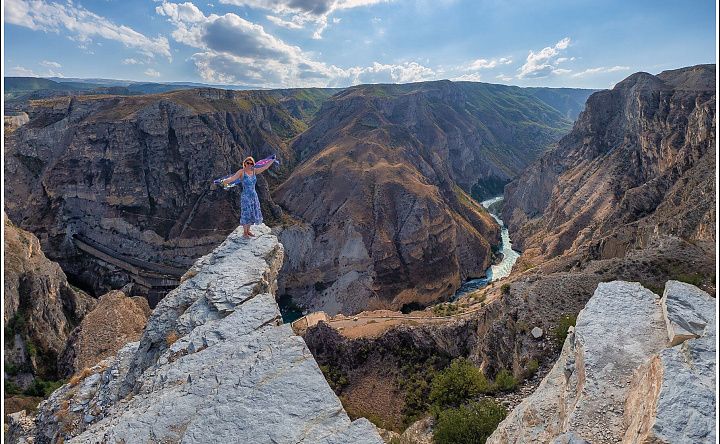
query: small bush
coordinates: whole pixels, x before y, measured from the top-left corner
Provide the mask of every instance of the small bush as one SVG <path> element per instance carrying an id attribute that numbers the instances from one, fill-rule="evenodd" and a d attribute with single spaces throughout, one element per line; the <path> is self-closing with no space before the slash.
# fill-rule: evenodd
<path id="1" fill-rule="evenodd" d="M 527 367 L 527 371 L 528 375 L 532 376 L 532 375 L 536 374 L 539 368 L 539 363 L 537 359 L 530 359 L 532 360 L 528 361 Z"/>
<path id="2" fill-rule="evenodd" d="M 476 397 L 482 393 L 486 393 L 490 391 L 490 387 L 487 380 L 482 372 L 469 361 L 463 357 L 455 360 L 445 369 L 433 378 L 429 397 L 434 409 L 441 410 L 447 407 L 457 407 Z"/>
<path id="3" fill-rule="evenodd" d="M 4 369 L 5 373 L 9 376 L 13 376 L 17 375 L 20 371 L 20 368 L 16 365 L 5 360 L 4 365 Z"/>
<path id="4" fill-rule="evenodd" d="M 448 303 L 442 303 L 444 304 L 439 304 L 433 307 L 433 313 L 437 316 L 449 316 L 459 313 L 460 309 L 456 304 Z"/>
<path id="5" fill-rule="evenodd" d="M 494 386 L 495 390 L 500 391 L 511 391 L 515 389 L 518 384 L 512 373 L 507 370 L 503 369 L 496 375 L 494 382 Z"/>
<path id="6" fill-rule="evenodd" d="M 15 383 L 14 382 L 9 380 L 5 380 L 4 383 L 5 394 L 8 395 L 13 395 L 20 394 L 21 390 L 19 386 Z"/>
<path id="7" fill-rule="evenodd" d="M 331 387 L 336 394 L 339 394 L 342 390 L 349 382 L 347 378 L 343 372 L 337 367 L 329 365 L 321 365 L 320 368 L 323 374 Z"/>
<path id="8" fill-rule="evenodd" d="M 51 394 L 64 383 L 62 380 L 58 381 L 46 381 L 37 377 L 33 382 L 28 388 L 23 391 L 23 395 L 32 396 L 47 398 Z"/>
<path id="9" fill-rule="evenodd" d="M 70 386 L 75 386 L 83 380 L 93 372 L 87 367 L 85 367 L 78 373 L 72 376 L 69 382 Z"/>
<path id="10" fill-rule="evenodd" d="M 576 315 L 565 315 L 560 318 L 556 327 L 552 330 L 555 337 L 555 342 L 558 347 L 562 347 L 567 337 L 568 331 L 571 326 L 575 327 L 576 321 Z"/>
<path id="11" fill-rule="evenodd" d="M 32 357 L 36 357 L 38 354 L 37 346 L 28 338 L 26 341 L 26 350 L 28 354 Z"/>
<path id="12" fill-rule="evenodd" d="M 493 401 L 488 399 L 478 402 L 474 402 L 467 406 L 463 406 L 456 409 L 450 409 L 440 412 L 434 430 L 434 442 L 438 444 L 484 444 L 488 438 L 507 414 L 505 409 Z"/>
<path id="13" fill-rule="evenodd" d="M 501 287 L 501 291 L 503 295 L 509 295 L 510 293 L 510 285 L 508 284 L 503 284 Z"/>

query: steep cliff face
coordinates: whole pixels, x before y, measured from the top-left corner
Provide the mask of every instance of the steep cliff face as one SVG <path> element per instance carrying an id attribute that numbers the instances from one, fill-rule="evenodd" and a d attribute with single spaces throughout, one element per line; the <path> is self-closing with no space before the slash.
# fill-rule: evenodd
<path id="1" fill-rule="evenodd" d="M 284 159 L 290 158 L 286 141 L 304 129 L 306 124 L 291 115 L 273 94 L 259 91 L 231 91 L 199 89 L 144 96 L 86 96 L 64 97 L 33 102 L 29 121 L 6 138 L 5 184 L 7 212 L 20 226 L 38 235 L 48 256 L 60 262 L 66 272 L 78 283 L 99 295 L 112 288 L 119 288 L 132 278 L 137 285 L 134 291 L 152 285 L 177 285 L 173 281 L 199 257 L 221 242 L 236 225 L 239 213 L 239 191 L 209 190 L 212 179 L 237 168 L 247 154 L 260 158 L 274 152 Z M 280 209 L 272 203 L 265 178 L 261 178 L 258 186 L 267 219 L 280 216 Z M 78 237 L 95 250 L 104 251 L 130 265 L 113 263 L 78 249 Z M 150 267 L 150 273 L 137 273 Z"/>
<path id="2" fill-rule="evenodd" d="M 56 361 L 73 329 L 96 304 L 93 298 L 69 285 L 65 275 L 58 264 L 47 259 L 34 235 L 14 226 L 4 214 L 4 230 L 5 261 L 3 266 L 4 280 L 4 306 L 5 346 L 4 353 L 6 378 L 24 389 L 35 377 L 50 380 L 60 379 Z"/>
<path id="3" fill-rule="evenodd" d="M 603 258 L 625 255 L 630 249 L 647 247 L 651 238 L 666 235 L 675 236 L 714 248 L 715 234 L 714 172 L 715 168 L 715 65 L 701 65 L 657 74 L 636 73 L 619 83 L 611 90 L 598 92 L 592 95 L 570 134 L 564 137 L 557 146 L 529 167 L 521 176 L 506 187 L 503 213 L 516 246 L 524 250 L 524 260 L 536 263 L 542 260 L 586 248 L 590 257 Z"/>
<path id="4" fill-rule="evenodd" d="M 559 138 L 570 125 L 562 114 L 521 88 L 445 81 L 403 85 L 377 85 L 348 88 L 326 101 L 309 128 L 293 142 L 292 148 L 302 162 L 273 194 L 278 203 L 303 222 L 280 233 L 289 257 L 279 286 L 302 305 L 335 313 L 377 308 L 399 309 L 406 304 L 427 305 L 452 294 L 464 279 L 483 275 L 491 260 L 491 247 L 499 242 L 499 227 L 488 213 L 468 199 L 466 192 L 482 198 L 491 195 Z"/>
<path id="5" fill-rule="evenodd" d="M 510 413 L 489 439 L 489 443 L 564 442 L 583 443 L 644 442 L 663 443 L 712 443 L 716 440 L 715 417 L 715 376 L 716 301 L 706 293 L 693 286 L 675 281 L 668 281 L 662 298 L 636 283 L 616 281 L 601 284 L 586 306 L 579 314 L 576 326 L 566 339 L 560 358 L 535 392 Z"/>
<path id="6" fill-rule="evenodd" d="M 127 343 L 139 340 L 145 327 L 151 311 L 145 298 L 141 297 L 129 297 L 120 291 L 112 291 L 98 298 L 95 308 L 86 315 L 70 336 L 63 351 L 58 358 L 58 364 L 60 375 L 64 378 L 68 378 L 86 368 L 90 368 L 104 359 L 114 355 Z"/>
<path id="7" fill-rule="evenodd" d="M 258 226 L 256 239 L 242 239 L 242 229 L 235 231 L 210 254 L 199 259 L 183 278 L 183 283 L 160 302 L 153 312 L 140 342 L 129 343 L 112 357 L 73 378 L 39 406 L 37 416 L 30 420 L 24 412 L 11 415 L 10 432 L 11 442 L 31 438 L 37 443 L 64 442 L 84 443 L 107 442 L 172 442 L 375 443 L 382 442 L 372 424 L 365 419 L 351 422 L 302 340 L 293 333 L 289 325 L 279 325 L 280 315 L 274 294 L 277 275 L 283 260 L 282 246 L 266 226 Z"/>

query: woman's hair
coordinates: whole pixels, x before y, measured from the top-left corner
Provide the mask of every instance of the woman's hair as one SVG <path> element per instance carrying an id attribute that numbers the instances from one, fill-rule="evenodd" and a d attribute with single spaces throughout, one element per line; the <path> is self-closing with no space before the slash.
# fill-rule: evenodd
<path id="1" fill-rule="evenodd" d="M 243 167 L 247 161 L 252 161 L 253 166 L 255 163 L 255 161 L 253 157 L 251 156 L 249 156 L 245 158 L 243 162 Z"/>

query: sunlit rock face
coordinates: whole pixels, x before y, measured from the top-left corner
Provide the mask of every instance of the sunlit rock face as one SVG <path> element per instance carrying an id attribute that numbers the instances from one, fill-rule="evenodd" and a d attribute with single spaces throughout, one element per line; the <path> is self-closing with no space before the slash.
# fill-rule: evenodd
<path id="1" fill-rule="evenodd" d="M 715 299 L 695 286 L 669 280 L 661 297 L 635 283 L 615 281 L 601 284 L 579 316 L 573 332 L 568 335 L 559 359 L 535 392 L 511 412 L 489 439 L 489 443 L 572 442 L 677 443 L 682 442 L 713 443 L 716 437 L 715 421 L 716 313 Z M 684 326 L 693 331 L 679 339 L 677 331 Z"/>
<path id="2" fill-rule="evenodd" d="M 506 188 L 503 219 L 509 227 L 513 243 L 524 252 L 524 259 L 536 263 L 560 255 L 585 250 L 585 257 L 600 258 L 623 257 L 629 250 L 647 247 L 653 240 L 666 236 L 678 237 L 714 250 L 715 232 L 715 156 L 716 108 L 715 65 L 700 65 L 660 73 L 656 76 L 642 72 L 631 75 L 611 89 L 594 93 L 569 134 L 560 140 L 557 146 L 535 162 Z"/>
<path id="3" fill-rule="evenodd" d="M 75 377 L 40 405 L 33 427 L 28 432 L 26 414 L 14 414 L 11 427 L 17 439 L 32 437 L 36 443 L 65 442 L 85 443 L 108 442 L 169 442 L 376 443 L 382 442 L 373 425 L 364 419 L 351 422 L 301 338 L 295 335 L 289 325 L 281 325 L 279 309 L 275 301 L 276 278 L 283 261 L 283 247 L 264 225 L 255 228 L 256 238 L 242 238 L 242 229 L 235 231 L 214 251 L 198 260 L 184 277 L 181 285 L 160 302 L 153 312 L 140 341 L 126 345 L 117 354 Z"/>

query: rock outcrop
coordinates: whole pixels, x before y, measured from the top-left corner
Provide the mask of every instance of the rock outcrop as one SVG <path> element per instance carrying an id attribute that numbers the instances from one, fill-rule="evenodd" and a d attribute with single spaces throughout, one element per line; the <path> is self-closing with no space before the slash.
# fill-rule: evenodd
<path id="1" fill-rule="evenodd" d="M 4 231 L 5 261 L 3 265 L 4 281 L 4 309 L 5 343 L 4 356 L 6 377 L 24 389 L 36 376 L 48 380 L 60 379 L 57 366 L 57 358 L 61 353 L 73 329 L 95 305 L 95 299 L 68 284 L 66 277 L 59 265 L 47 259 L 40 246 L 38 239 L 32 234 L 17 227 L 3 213 Z"/>
<path id="2" fill-rule="evenodd" d="M 92 367 L 101 361 L 116 354 L 125 344 L 139 340 L 146 325 L 150 310 L 146 299 L 142 297 L 129 297 L 120 291 L 112 291 L 100 297 L 94 309 L 86 315 L 67 340 L 67 344 L 59 358 L 58 366 L 62 377 L 67 378 L 86 368 Z"/>
<path id="3" fill-rule="evenodd" d="M 294 334 L 290 326 L 280 324 L 280 314 L 274 296 L 277 274 L 283 261 L 283 247 L 266 226 L 258 226 L 253 239 L 242 239 L 242 228 L 235 231 L 211 253 L 198 260 L 183 278 L 182 284 L 165 297 L 154 310 L 139 342 L 127 344 L 114 356 L 73 378 L 40 405 L 33 429 L 22 436 L 34 438 L 36 443 L 55 442 L 59 439 L 74 443 L 119 442 L 170 442 L 379 443 L 383 442 L 371 422 L 363 419 L 352 422 L 327 383 L 302 339 Z M 12 416 L 10 428 L 14 430 L 27 423 L 26 414 L 19 413 Z"/>
<path id="4" fill-rule="evenodd" d="M 557 146 L 539 159 L 506 188 L 503 216 L 515 245 L 523 250 L 525 262 L 535 264 L 559 255 L 581 252 L 585 259 L 621 257 L 634 249 L 647 247 L 652 240 L 664 236 L 674 236 L 706 246 L 708 251 L 714 251 L 715 231 L 715 171 L 716 109 L 715 65 L 698 65 L 653 75 L 641 72 L 632 75 L 617 84 L 613 89 L 594 93 L 569 134 L 561 139 Z"/>
<path id="5" fill-rule="evenodd" d="M 489 443 L 571 442 L 680 443 L 715 443 L 715 360 L 716 316 L 715 299 L 691 285 L 673 281 L 667 283 L 662 298 L 636 283 L 616 281 L 601 284 L 578 316 L 576 326 L 569 333 L 558 361 L 536 391 L 511 412 L 489 439 Z M 679 340 L 674 326 L 692 324 L 693 338 L 674 344 Z"/>
<path id="6" fill-rule="evenodd" d="M 499 244 L 499 227 L 489 214 L 469 199 L 466 192 L 479 199 L 497 194 L 506 183 L 567 131 L 571 123 L 564 115 L 522 88 L 474 83 L 441 81 L 396 85 L 366 85 L 344 89 L 325 102 L 308 129 L 291 146 L 300 159 L 299 167 L 272 193 L 277 203 L 302 222 L 280 233 L 288 258 L 279 284 L 300 306 L 333 314 L 358 312 L 367 309 L 399 309 L 406 305 L 429 305 L 450 296 L 466 278 L 483 276 L 492 259 L 492 246 Z M 512 100 L 512 109 L 507 108 L 507 100 Z"/>

